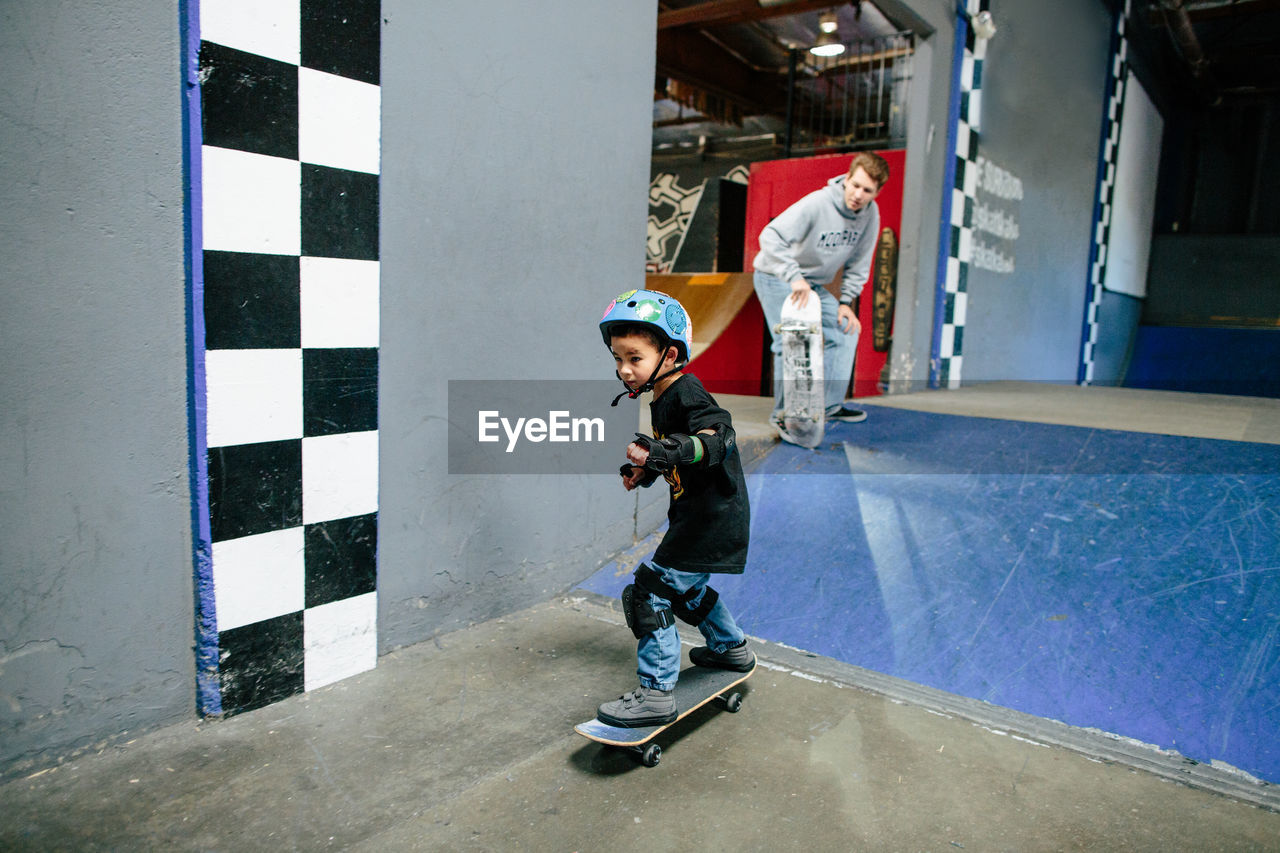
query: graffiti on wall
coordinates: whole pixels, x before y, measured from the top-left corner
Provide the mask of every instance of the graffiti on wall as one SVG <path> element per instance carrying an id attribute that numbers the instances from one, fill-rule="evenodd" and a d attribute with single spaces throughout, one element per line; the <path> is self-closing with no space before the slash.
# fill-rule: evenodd
<path id="1" fill-rule="evenodd" d="M 654 176 L 649 188 L 649 209 L 646 246 L 646 273 L 665 273 L 671 270 L 677 258 L 690 222 L 705 189 L 706 181 L 702 181 L 695 186 L 682 186 L 677 175 L 662 173 Z"/>
<path id="2" fill-rule="evenodd" d="M 1015 244 L 1019 234 L 1019 208 L 1023 193 L 1023 182 L 1015 175 L 983 157 L 978 157 L 977 164 L 979 174 L 972 222 L 973 232 L 972 263 L 977 268 L 999 273 L 1013 273 L 1015 264 Z"/>
<path id="3" fill-rule="evenodd" d="M 691 222 L 703 197 L 709 179 L 693 181 L 671 173 L 657 173 L 652 178 L 649 190 L 649 213 L 647 223 L 646 256 L 646 273 L 670 273 L 677 261 Z M 749 172 L 746 165 L 738 165 L 725 174 L 722 179 L 746 185 Z"/>

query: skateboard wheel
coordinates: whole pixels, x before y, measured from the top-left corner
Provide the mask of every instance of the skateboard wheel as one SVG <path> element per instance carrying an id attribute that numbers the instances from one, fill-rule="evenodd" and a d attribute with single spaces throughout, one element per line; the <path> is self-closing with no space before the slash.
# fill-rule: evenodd
<path id="1" fill-rule="evenodd" d="M 660 761 L 662 752 L 661 747 L 657 744 L 649 744 L 643 751 L 641 755 L 641 760 L 644 765 L 648 767 L 654 767 L 658 765 Z"/>
<path id="2" fill-rule="evenodd" d="M 742 700 L 742 695 L 735 691 L 725 698 L 725 709 L 731 713 L 736 713 L 741 710 Z"/>

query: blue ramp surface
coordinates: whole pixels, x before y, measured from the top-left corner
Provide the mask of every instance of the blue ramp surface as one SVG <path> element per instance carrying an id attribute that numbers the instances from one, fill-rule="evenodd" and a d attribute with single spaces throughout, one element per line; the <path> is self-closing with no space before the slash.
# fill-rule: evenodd
<path id="1" fill-rule="evenodd" d="M 868 422 L 835 426 L 817 452 L 779 444 L 749 478 L 754 522 L 747 573 L 712 580 L 744 629 L 756 636 L 999 706 L 1141 740 L 1201 761 L 1220 760 L 1270 782 L 1280 782 L 1280 502 L 1280 446 L 961 417 L 873 407 Z M 581 587 L 610 596 L 618 595 L 636 561 L 651 554 L 653 544 L 601 569 Z"/>

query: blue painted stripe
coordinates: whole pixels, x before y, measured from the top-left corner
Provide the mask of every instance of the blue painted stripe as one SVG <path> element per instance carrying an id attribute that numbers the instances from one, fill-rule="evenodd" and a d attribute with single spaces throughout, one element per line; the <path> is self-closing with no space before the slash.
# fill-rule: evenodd
<path id="1" fill-rule="evenodd" d="M 199 0 L 182 0 L 179 11 L 183 41 L 182 66 L 184 159 L 183 163 L 185 187 L 184 222 L 186 249 L 187 302 L 189 473 L 191 493 L 195 611 L 196 697 L 198 712 L 208 716 L 222 713 L 218 668 L 219 651 L 212 568 L 210 511 L 208 486 L 205 345 L 202 222 L 202 116 L 199 80 L 200 20 Z"/>
<path id="2" fill-rule="evenodd" d="M 962 4 L 957 17 L 951 78 L 951 91 L 949 100 L 943 198 L 942 200 L 930 365 L 929 370 L 929 384 L 931 388 L 940 388 L 941 356 L 941 346 L 946 299 L 946 278 L 951 242 L 951 215 L 956 171 L 955 166 L 956 146 L 961 94 L 961 79 L 967 31 L 967 17 Z"/>

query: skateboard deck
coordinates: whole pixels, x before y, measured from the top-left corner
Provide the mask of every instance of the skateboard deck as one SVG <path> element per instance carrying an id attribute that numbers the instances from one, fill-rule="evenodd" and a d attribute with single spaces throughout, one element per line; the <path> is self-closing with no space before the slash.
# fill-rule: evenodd
<path id="1" fill-rule="evenodd" d="M 594 718 L 575 725 L 576 732 L 595 742 L 632 751 L 647 766 L 657 766 L 662 750 L 658 744 L 649 742 L 657 735 L 713 700 L 720 699 L 726 710 L 735 713 L 741 708 L 742 694 L 733 689 L 747 680 L 755 670 L 740 672 L 704 667 L 694 665 L 681 670 L 674 693 L 678 717 L 673 722 L 661 725 L 631 728 L 617 727 L 606 724 Z"/>
<path id="2" fill-rule="evenodd" d="M 815 292 L 802 309 L 789 297 L 783 303 L 780 322 L 775 331 L 781 336 L 783 376 L 784 428 L 793 443 L 815 449 L 822 441 L 825 425 L 825 407 L 821 302 Z"/>

